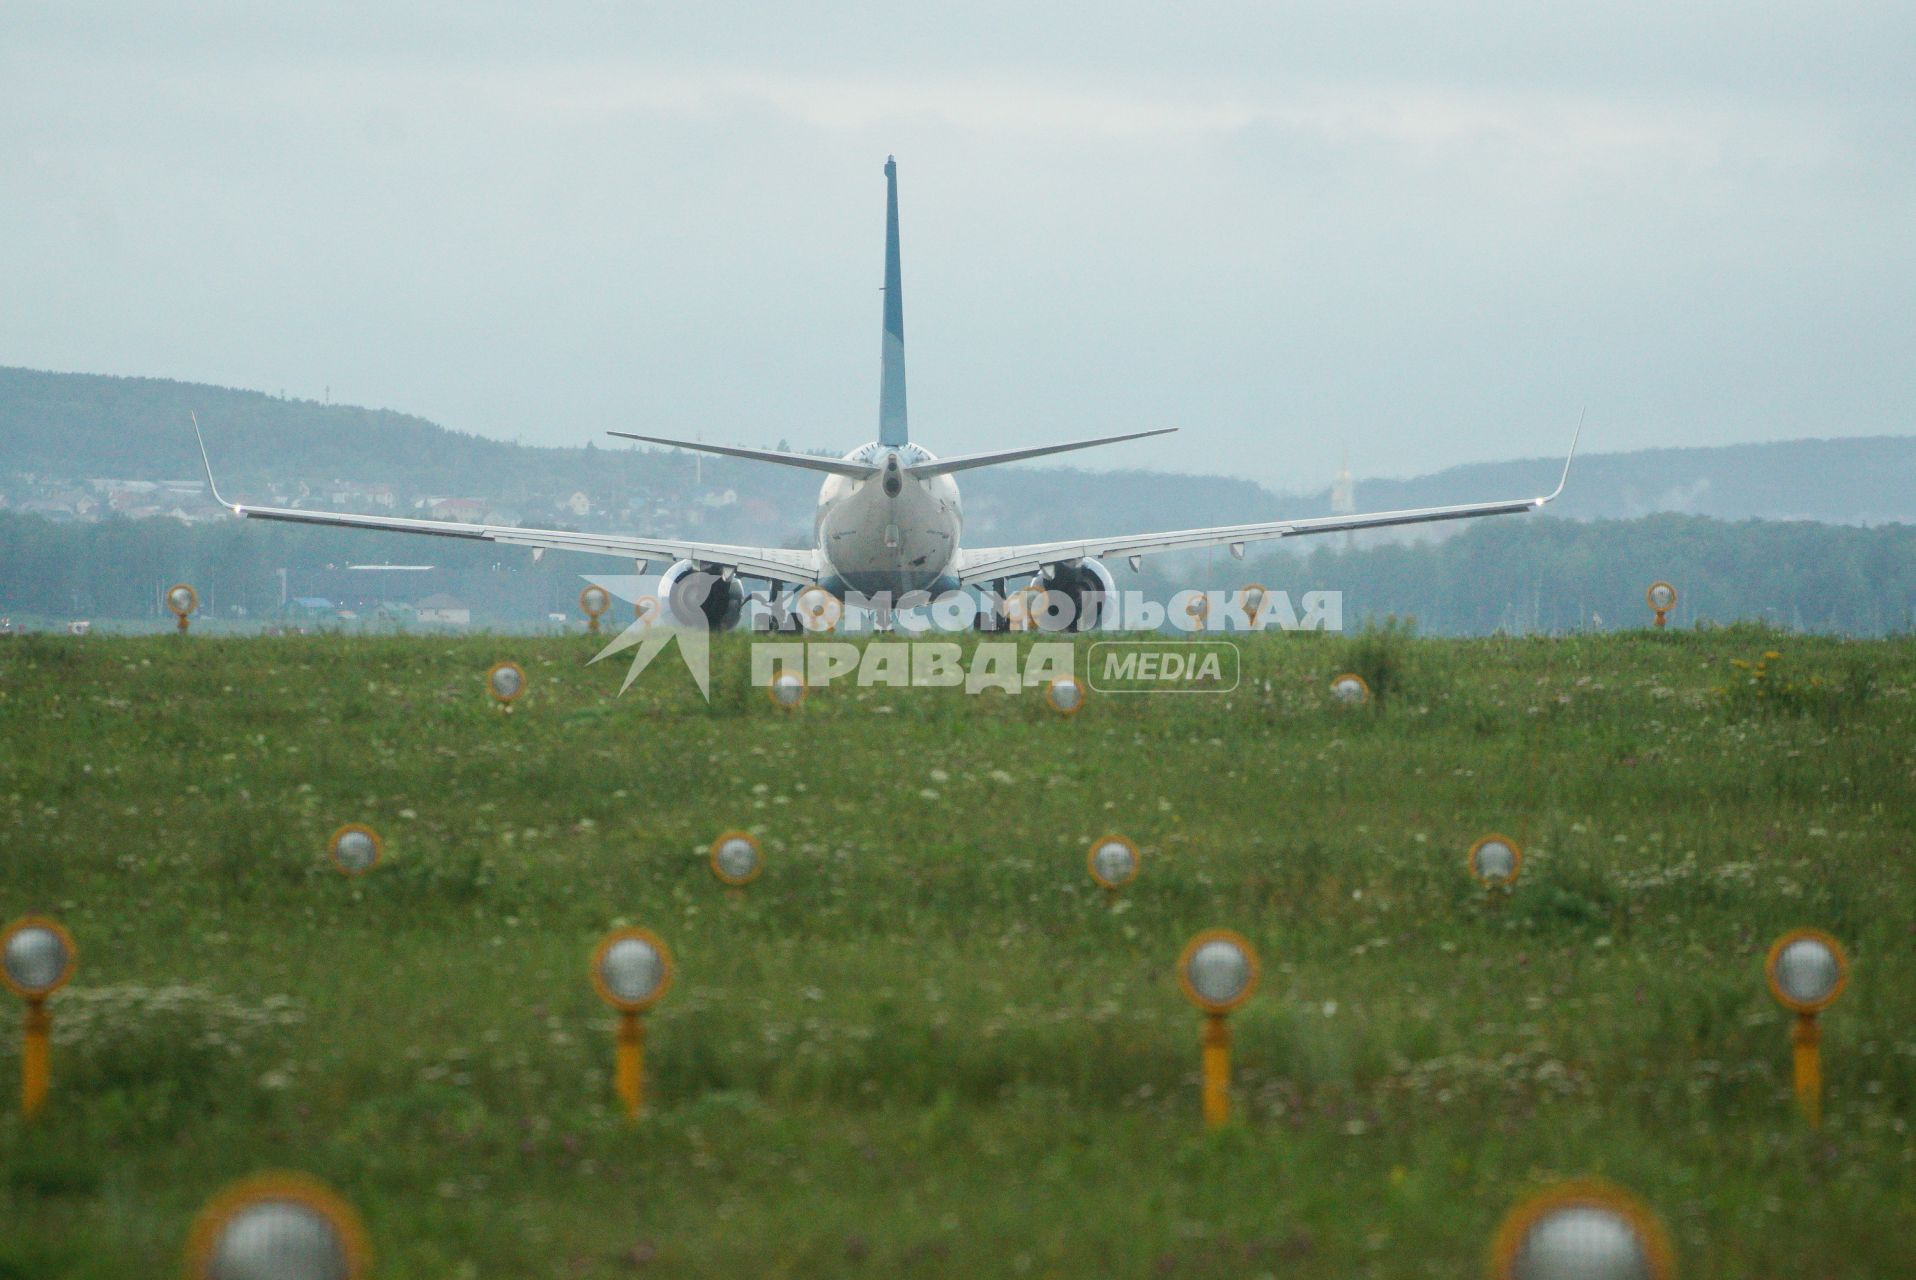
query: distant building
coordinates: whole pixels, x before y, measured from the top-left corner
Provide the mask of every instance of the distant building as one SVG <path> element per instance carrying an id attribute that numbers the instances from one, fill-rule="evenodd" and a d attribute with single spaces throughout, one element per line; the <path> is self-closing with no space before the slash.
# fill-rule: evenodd
<path id="1" fill-rule="evenodd" d="M 589 516 L 591 512 L 591 505 L 587 496 L 582 492 L 575 492 L 561 504 L 564 509 L 581 518 Z"/>
<path id="2" fill-rule="evenodd" d="M 469 607 L 459 599 L 447 593 L 436 593 L 419 602 L 415 609 L 416 621 L 425 625 L 465 626 L 470 624 L 471 617 Z"/>
<path id="3" fill-rule="evenodd" d="M 289 619 L 304 622 L 315 622 L 335 616 L 337 608 L 331 600 L 321 597 L 295 597 L 287 602 L 283 610 Z"/>

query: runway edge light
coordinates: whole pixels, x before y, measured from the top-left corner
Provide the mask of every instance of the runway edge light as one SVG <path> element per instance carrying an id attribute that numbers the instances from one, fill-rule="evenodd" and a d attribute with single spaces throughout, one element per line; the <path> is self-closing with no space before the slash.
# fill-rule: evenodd
<path id="1" fill-rule="evenodd" d="M 1359 674 L 1352 672 L 1344 672 L 1334 677 L 1330 684 L 1330 690 L 1334 699 L 1341 704 L 1349 706 L 1363 706 L 1371 701 L 1372 693 L 1366 680 Z"/>
<path id="2" fill-rule="evenodd" d="M 527 684 L 527 677 L 522 667 L 513 660 L 500 660 L 487 669 L 485 679 L 488 695 L 503 709 L 510 712 L 512 703 L 524 694 Z"/>
<path id="3" fill-rule="evenodd" d="M 189 616 L 197 609 L 198 603 L 197 593 L 191 585 L 184 583 L 177 583 L 167 589 L 164 596 L 166 607 L 176 616 L 178 632 L 182 634 L 187 632 L 189 625 Z"/>
<path id="4" fill-rule="evenodd" d="M 768 697 L 776 708 L 788 712 L 797 711 L 810 692 L 803 675 L 794 667 L 786 666 L 780 668 L 766 687 Z"/>
<path id="5" fill-rule="evenodd" d="M 1075 716 L 1083 707 L 1085 700 L 1085 688 L 1074 675 L 1067 674 L 1054 677 L 1046 687 L 1046 702 L 1052 710 L 1068 718 Z"/>
<path id="6" fill-rule="evenodd" d="M 1820 1049 L 1820 1015 L 1842 992 L 1848 980 L 1848 959 L 1836 938 L 1817 929 L 1802 928 L 1787 932 L 1772 944 L 1765 961 L 1765 976 L 1772 995 L 1784 1008 L 1796 1014 L 1791 1034 L 1794 1090 L 1806 1120 L 1813 1129 L 1821 1125 L 1822 1071 Z"/>
<path id="7" fill-rule="evenodd" d="M 764 871 L 763 847 L 751 833 L 741 830 L 729 830 L 716 837 L 709 848 L 708 861 L 714 876 L 730 888 L 737 889 L 756 880 Z"/>
<path id="8" fill-rule="evenodd" d="M 1087 865 L 1090 876 L 1110 900 L 1115 900 L 1118 893 L 1135 880 L 1141 868 L 1141 860 L 1138 846 L 1124 835 L 1106 834 L 1093 841 L 1087 850 Z"/>
<path id="9" fill-rule="evenodd" d="M 588 621 L 588 633 L 595 634 L 599 633 L 601 628 L 600 619 L 610 606 L 610 594 L 605 588 L 596 584 L 589 584 L 580 590 L 579 604 Z"/>
<path id="10" fill-rule="evenodd" d="M 328 853 L 335 867 L 343 874 L 350 876 L 362 875 L 377 867 L 383 858 L 383 840 L 373 828 L 361 823 L 349 823 L 337 828 L 328 841 Z"/>
<path id="11" fill-rule="evenodd" d="M 662 1000 L 676 975 L 672 954 L 662 939 L 644 928 L 621 928 L 606 934 L 594 949 L 588 970 L 597 995 L 620 1014 L 616 1037 L 615 1088 L 628 1121 L 637 1121 L 643 1107 L 643 1062 L 644 1030 L 640 1016 Z"/>
<path id="12" fill-rule="evenodd" d="M 1667 614 L 1673 609 L 1678 597 L 1677 592 L 1673 585 L 1666 581 L 1658 580 L 1650 585 L 1646 590 L 1646 600 L 1654 614 L 1654 626 L 1660 630 L 1666 626 Z"/>
<path id="13" fill-rule="evenodd" d="M 1229 1029 L 1225 1018 L 1248 999 L 1259 982 L 1260 962 L 1253 946 L 1242 936 L 1228 929 L 1211 929 L 1199 933 L 1187 943 L 1177 962 L 1177 978 L 1184 996 L 1206 1014 L 1202 1037 L 1202 1108 L 1206 1127 L 1213 1130 L 1223 1127 L 1229 1120 Z"/>
<path id="14" fill-rule="evenodd" d="M 45 1002 L 70 981 L 77 963 L 77 947 L 65 927 L 50 919 L 28 915 L 11 923 L 0 934 L 0 982 L 25 1002 L 21 1097 L 23 1115 L 31 1121 L 45 1105 L 50 1087 L 51 1054 L 50 1049 L 51 1017 Z"/>
<path id="15" fill-rule="evenodd" d="M 369 1272 L 371 1253 L 363 1223 L 354 1208 L 324 1183 L 301 1173 L 269 1172 L 232 1183 L 206 1203 L 190 1228 L 185 1254 L 188 1280 L 362 1280 Z"/>
<path id="16" fill-rule="evenodd" d="M 1651 1209 L 1633 1194 L 1601 1180 L 1589 1179 L 1561 1183 L 1521 1202 L 1504 1217 L 1492 1239 L 1489 1262 L 1490 1280 L 1675 1280 L 1674 1256 L 1667 1232 Z"/>
<path id="17" fill-rule="evenodd" d="M 1514 886 L 1521 871 L 1523 852 L 1517 841 L 1495 832 L 1478 839 L 1467 852 L 1467 866 L 1470 873 L 1486 891 L 1486 900 L 1494 902 L 1498 891 L 1508 894 Z"/>

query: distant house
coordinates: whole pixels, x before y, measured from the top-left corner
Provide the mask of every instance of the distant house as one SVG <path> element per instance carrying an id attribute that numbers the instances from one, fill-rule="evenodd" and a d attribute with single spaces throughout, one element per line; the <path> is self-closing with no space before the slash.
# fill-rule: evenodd
<path id="1" fill-rule="evenodd" d="M 589 498 L 582 492 L 575 492 L 561 504 L 563 508 L 575 516 L 583 518 L 589 516 L 591 512 L 591 506 Z"/>
<path id="2" fill-rule="evenodd" d="M 301 621 L 314 622 L 334 616 L 337 608 L 331 600 L 320 597 L 295 597 L 286 604 L 284 612 L 291 619 Z"/>
<path id="3" fill-rule="evenodd" d="M 470 624 L 470 609 L 466 604 L 450 594 L 436 593 L 417 603 L 415 614 L 416 619 L 420 624 L 433 625 L 466 626 Z"/>

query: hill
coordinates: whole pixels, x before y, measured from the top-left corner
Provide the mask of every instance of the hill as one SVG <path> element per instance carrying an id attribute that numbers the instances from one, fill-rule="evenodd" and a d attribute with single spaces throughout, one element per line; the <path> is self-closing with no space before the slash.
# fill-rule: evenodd
<path id="1" fill-rule="evenodd" d="M 482 498 L 513 522 L 615 527 L 779 544 L 807 539 L 816 479 L 765 465 L 648 449 L 531 447 L 460 433 L 403 412 L 282 399 L 257 392 L 163 380 L 0 368 L 0 483 L 29 474 L 42 486 L 97 478 L 190 479 L 199 473 L 186 415 L 198 412 L 226 484 L 253 497 L 274 493 L 317 507 L 343 486 L 337 504 L 355 510 L 354 488 L 389 484 L 403 503 L 431 495 Z M 1841 523 L 1916 522 L 1916 437 L 1868 437 L 1587 455 L 1580 459 L 1568 494 L 1552 513 L 1581 518 L 1627 518 L 1664 510 L 1727 519 L 1791 519 Z M 969 541 L 1014 542 L 1123 527 L 1179 527 L 1329 512 L 1329 490 L 1280 495 L 1240 478 L 1017 465 L 965 477 Z M 1362 509 L 1385 509 L 1537 492 L 1555 482 L 1558 458 L 1467 465 L 1412 479 L 1359 479 L 1355 494 Z M 591 513 L 580 518 L 559 506 L 574 493 L 587 497 Z"/>

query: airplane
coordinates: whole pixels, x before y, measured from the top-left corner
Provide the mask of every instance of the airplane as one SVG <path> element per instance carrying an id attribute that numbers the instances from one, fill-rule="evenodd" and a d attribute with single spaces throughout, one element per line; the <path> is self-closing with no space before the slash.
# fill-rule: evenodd
<path id="1" fill-rule="evenodd" d="M 961 546 L 962 514 L 956 472 L 1166 434 L 1171 428 L 942 458 L 910 440 L 908 427 L 896 161 L 886 158 L 887 204 L 878 437 L 837 458 L 610 431 L 615 437 L 825 473 L 815 515 L 814 546 L 804 550 L 727 545 L 689 540 L 461 523 L 270 507 L 227 501 L 219 493 L 196 417 L 194 426 L 213 499 L 241 517 L 483 540 L 504 545 L 590 553 L 632 560 L 642 575 L 651 561 L 668 561 L 657 595 L 673 622 L 724 629 L 739 623 L 746 599 L 740 578 L 767 581 L 772 599 L 820 586 L 842 600 L 849 593 L 885 600 L 994 585 L 999 609 L 1016 578 L 1062 597 L 1053 614 L 1075 630 L 1097 629 L 1117 588 L 1107 563 L 1122 559 L 1136 572 L 1145 554 L 1226 546 L 1240 559 L 1248 543 L 1306 535 L 1537 511 L 1563 493 L 1577 444 L 1574 435 L 1558 486 L 1548 495 L 1476 503 L 978 548 Z"/>

